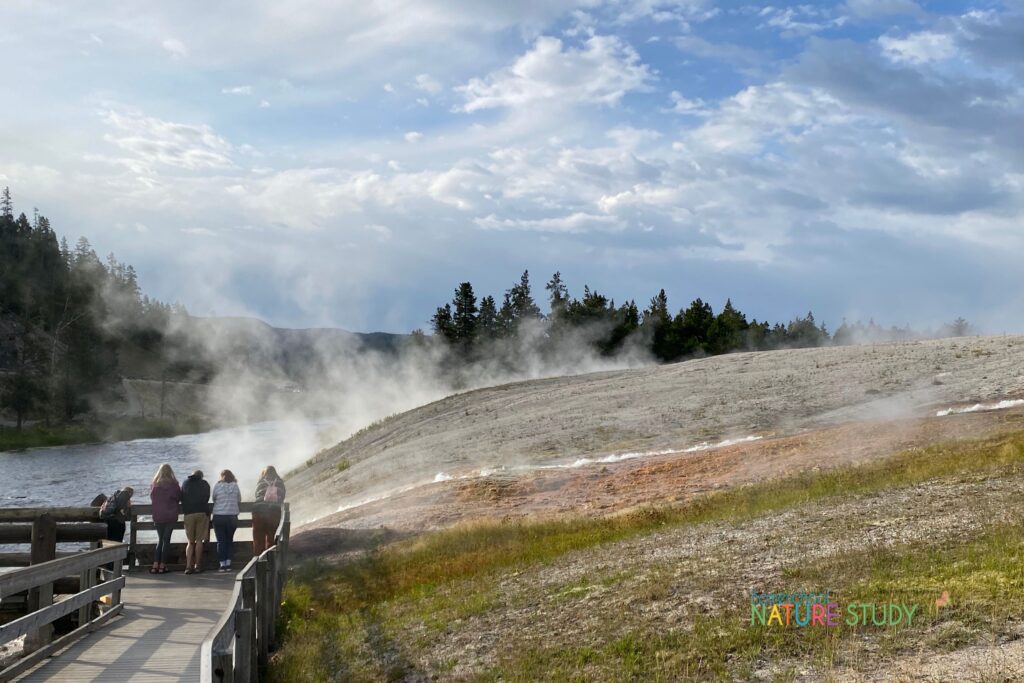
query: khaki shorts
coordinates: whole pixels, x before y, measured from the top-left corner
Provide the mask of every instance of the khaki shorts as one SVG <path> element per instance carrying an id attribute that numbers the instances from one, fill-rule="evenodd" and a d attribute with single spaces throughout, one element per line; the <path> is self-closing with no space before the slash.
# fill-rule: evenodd
<path id="1" fill-rule="evenodd" d="M 184 525 L 187 538 L 189 542 L 202 541 L 207 541 L 209 538 L 209 516 L 205 513 L 189 513 L 184 516 Z"/>

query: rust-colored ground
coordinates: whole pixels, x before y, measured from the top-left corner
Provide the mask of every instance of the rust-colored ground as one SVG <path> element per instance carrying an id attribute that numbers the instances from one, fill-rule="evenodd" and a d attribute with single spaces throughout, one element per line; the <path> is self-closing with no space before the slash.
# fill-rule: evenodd
<path id="1" fill-rule="evenodd" d="M 336 529 L 366 529 L 368 542 L 469 521 L 487 519 L 541 518 L 569 514 L 603 515 L 646 504 L 670 504 L 707 491 L 781 477 L 801 471 L 849 465 L 940 442 L 970 439 L 1024 429 L 1024 409 L 1016 409 L 907 420 L 859 422 L 812 430 L 784 436 L 766 434 L 762 440 L 702 452 L 670 454 L 601 465 L 597 464 L 571 469 L 536 470 L 428 484 L 395 496 L 327 516 L 300 529 L 292 543 L 297 552 L 323 555 L 354 550 L 352 533 L 331 533 Z"/>

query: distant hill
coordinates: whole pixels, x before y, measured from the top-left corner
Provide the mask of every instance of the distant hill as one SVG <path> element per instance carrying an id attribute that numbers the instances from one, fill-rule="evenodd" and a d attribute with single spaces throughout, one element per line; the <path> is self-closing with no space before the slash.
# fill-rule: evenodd
<path id="1" fill-rule="evenodd" d="M 242 367 L 253 372 L 280 373 L 296 381 L 316 375 L 333 359 L 373 352 L 388 355 L 395 355 L 408 335 L 384 333 L 360 333 L 334 328 L 287 329 L 273 327 L 260 319 L 240 317 L 189 317 L 183 332 L 196 343 L 204 347 L 214 362 L 226 367 Z"/>

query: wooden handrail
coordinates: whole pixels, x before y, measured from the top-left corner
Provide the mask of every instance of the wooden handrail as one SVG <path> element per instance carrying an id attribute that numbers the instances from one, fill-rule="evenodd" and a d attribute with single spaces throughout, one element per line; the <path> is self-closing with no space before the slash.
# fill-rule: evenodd
<path id="1" fill-rule="evenodd" d="M 128 555 L 128 545 L 103 540 L 100 548 L 37 564 L 0 575 L 0 599 L 27 590 L 36 596 L 37 608 L 25 615 L 0 627 L 0 646 L 22 635 L 33 638 L 31 652 L 0 672 L 0 683 L 11 680 L 52 653 L 100 626 L 122 610 L 121 592 L 125 585 L 125 579 L 122 575 L 122 563 Z M 57 603 L 53 602 L 53 582 L 67 575 L 78 573 L 82 578 L 78 592 Z M 73 631 L 55 640 L 52 639 L 52 623 L 77 610 L 79 614 L 79 626 Z M 111 595 L 110 605 L 97 616 L 93 617 L 93 605 L 101 596 Z M 96 582 L 103 566 L 113 563 L 110 580 Z"/>
<path id="2" fill-rule="evenodd" d="M 80 553 L 0 574 L 0 600 L 13 594 L 52 582 L 60 578 L 96 568 L 126 557 L 128 549 L 126 544 L 105 542 L 105 547 Z"/>
<path id="3" fill-rule="evenodd" d="M 253 558 L 237 574 L 229 604 L 203 644 L 201 656 L 201 683 L 248 683 L 257 680 L 259 667 L 266 665 L 271 645 L 275 639 L 275 624 L 280 612 L 281 598 L 286 579 L 288 542 L 290 534 L 290 506 L 285 502 L 274 540 L 274 544 L 259 556 Z"/>
<path id="4" fill-rule="evenodd" d="M 57 522 L 95 522 L 98 518 L 98 509 L 94 507 L 35 507 L 31 508 L 0 508 L 0 523 L 23 522 L 31 522 L 45 514 Z"/>

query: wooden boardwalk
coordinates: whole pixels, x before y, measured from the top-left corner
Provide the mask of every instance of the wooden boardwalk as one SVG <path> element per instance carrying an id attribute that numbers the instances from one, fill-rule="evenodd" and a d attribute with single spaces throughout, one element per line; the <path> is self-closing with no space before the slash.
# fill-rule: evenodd
<path id="1" fill-rule="evenodd" d="M 134 573 L 129 575 L 123 594 L 125 605 L 123 613 L 115 617 L 104 627 L 84 637 L 16 679 L 20 682 L 53 681 L 73 683 L 97 681 L 157 682 L 200 681 L 201 645 L 228 606 L 237 574 L 206 571 L 201 574 L 187 576 L 180 572 L 157 575 Z"/>

